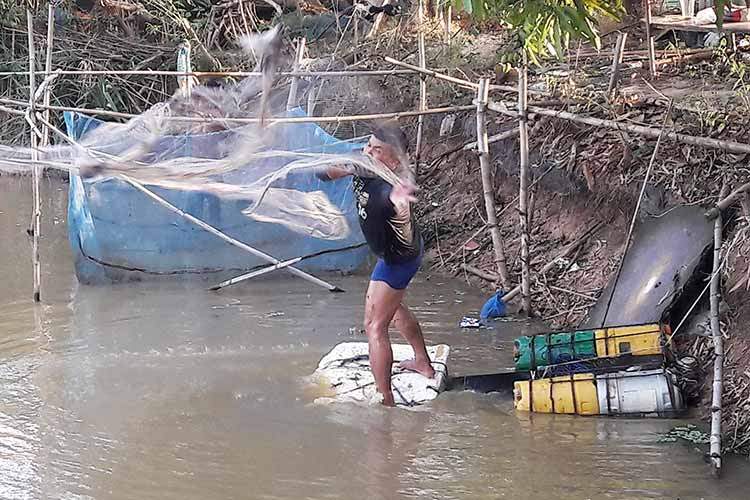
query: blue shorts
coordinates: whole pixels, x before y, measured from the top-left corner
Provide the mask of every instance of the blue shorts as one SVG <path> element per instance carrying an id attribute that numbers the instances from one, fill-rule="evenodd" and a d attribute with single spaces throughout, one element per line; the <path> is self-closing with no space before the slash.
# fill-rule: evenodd
<path id="1" fill-rule="evenodd" d="M 420 255 L 411 260 L 401 263 L 387 263 L 381 258 L 378 259 L 371 276 L 371 281 L 379 281 L 387 283 L 390 287 L 396 290 L 402 290 L 406 288 L 419 269 L 422 259 L 422 253 Z"/>

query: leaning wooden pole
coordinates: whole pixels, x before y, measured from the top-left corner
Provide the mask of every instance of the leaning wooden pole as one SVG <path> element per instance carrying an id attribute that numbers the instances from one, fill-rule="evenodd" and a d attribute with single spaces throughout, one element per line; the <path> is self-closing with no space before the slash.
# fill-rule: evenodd
<path id="1" fill-rule="evenodd" d="M 711 328 L 714 347 L 714 368 L 711 413 L 710 455 L 712 475 L 719 476 L 721 469 L 721 427 L 722 405 L 722 384 L 724 352 L 722 335 L 719 320 L 721 256 L 722 238 L 722 217 L 720 212 L 714 222 L 714 242 L 713 271 L 710 286 L 710 292 Z"/>
<path id="2" fill-rule="evenodd" d="M 423 23 L 424 19 L 423 14 L 424 7 L 422 1 L 420 1 L 418 12 L 418 27 L 419 31 L 418 40 L 419 64 L 422 69 L 426 69 L 425 34 L 424 36 Z M 423 130 L 424 116 L 419 114 L 418 121 L 415 153 L 417 172 L 419 169 L 423 144 Z M 425 75 L 420 75 L 420 94 L 419 111 L 424 111 L 427 107 L 427 92 Z"/>
<path id="3" fill-rule="evenodd" d="M 527 107 L 528 67 L 526 55 L 524 51 L 523 63 L 519 71 L 518 84 L 519 88 L 518 99 L 519 138 L 520 158 L 520 170 L 519 207 L 521 238 L 521 280 L 522 308 L 525 314 L 531 315 L 530 280 L 529 233 L 529 197 L 528 188 L 529 166 L 528 122 Z"/>
<path id="4" fill-rule="evenodd" d="M 620 65 L 622 64 L 625 45 L 627 37 L 627 32 L 619 32 L 617 40 L 613 52 L 613 60 L 609 84 L 608 86 L 607 95 L 611 97 L 616 88 L 617 82 L 619 77 Z"/>
<path id="5" fill-rule="evenodd" d="M 144 194 L 155 202 L 197 226 L 214 235 L 226 242 L 274 265 L 282 265 L 283 262 L 259 250 L 231 237 L 214 227 L 175 206 L 146 187 L 136 180 L 120 173 L 121 178 L 130 185 Z M 332 292 L 342 292 L 343 290 L 336 286 L 322 280 L 297 268 L 287 265 L 282 267 L 292 274 L 327 289 Z"/>
<path id="6" fill-rule="evenodd" d="M 39 251 L 39 245 L 41 214 L 40 203 L 40 167 L 38 163 L 34 163 L 32 169 L 33 196 L 32 235 L 33 297 L 34 302 L 40 302 L 41 294 L 41 269 Z M 35 68 L 36 63 L 33 24 L 33 15 L 30 9 L 26 9 L 27 21 L 29 64 L 29 108 L 31 155 L 32 162 L 37 162 L 39 158 L 38 154 L 39 138 L 36 133 L 35 96 L 36 89 Z"/>
<path id="7" fill-rule="evenodd" d="M 510 289 L 510 279 L 507 268 L 502 239 L 497 222 L 488 140 L 486 121 L 486 106 L 488 101 L 489 79 L 483 78 L 480 82 L 477 97 L 477 150 L 478 150 L 487 220 L 487 226 L 490 230 L 495 256 L 496 269 L 502 286 L 506 291 Z"/>

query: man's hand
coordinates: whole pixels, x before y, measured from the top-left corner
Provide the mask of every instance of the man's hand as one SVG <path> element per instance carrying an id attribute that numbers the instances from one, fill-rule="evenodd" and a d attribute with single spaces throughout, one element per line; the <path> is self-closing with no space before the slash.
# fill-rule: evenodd
<path id="1" fill-rule="evenodd" d="M 409 203 L 415 203 L 418 199 L 413 195 L 419 190 L 416 185 L 407 182 L 394 185 L 390 194 L 390 200 L 397 209 L 401 207 L 408 207 Z"/>

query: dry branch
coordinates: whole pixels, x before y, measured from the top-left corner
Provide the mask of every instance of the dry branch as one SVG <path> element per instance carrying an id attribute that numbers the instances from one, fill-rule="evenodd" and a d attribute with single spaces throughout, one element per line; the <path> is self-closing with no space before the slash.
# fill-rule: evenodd
<path id="1" fill-rule="evenodd" d="M 731 194 L 717 203 L 717 206 L 713 208 L 706 213 L 706 218 L 713 219 L 720 215 L 720 213 L 742 197 L 745 193 L 750 192 L 750 183 L 746 183 L 733 191 Z"/>

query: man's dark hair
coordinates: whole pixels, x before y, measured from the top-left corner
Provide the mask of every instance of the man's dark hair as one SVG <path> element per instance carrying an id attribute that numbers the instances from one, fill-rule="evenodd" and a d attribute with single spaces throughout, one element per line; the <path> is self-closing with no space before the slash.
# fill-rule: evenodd
<path id="1" fill-rule="evenodd" d="M 390 120 L 373 125 L 372 134 L 379 140 L 396 148 L 399 153 L 406 154 L 408 149 L 408 140 L 404 132 L 395 120 Z"/>

